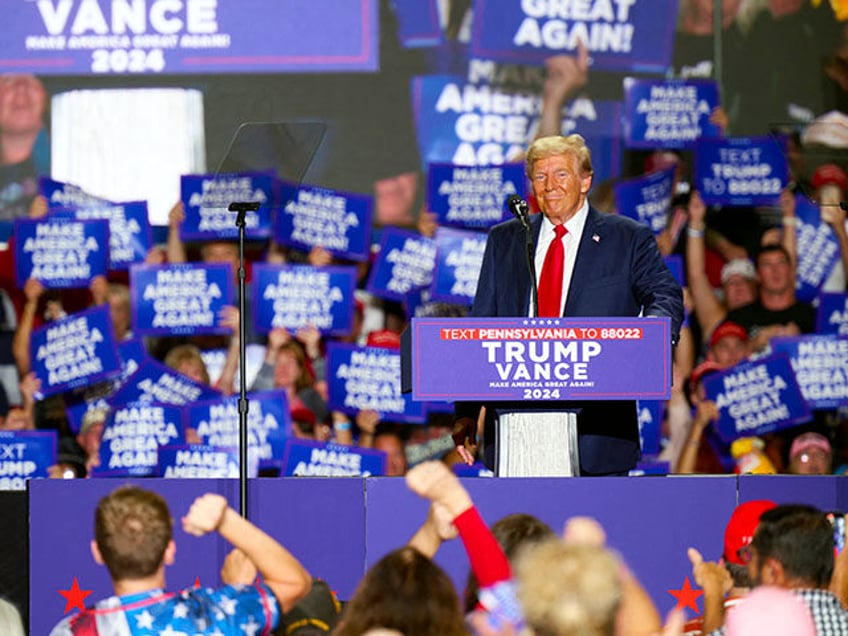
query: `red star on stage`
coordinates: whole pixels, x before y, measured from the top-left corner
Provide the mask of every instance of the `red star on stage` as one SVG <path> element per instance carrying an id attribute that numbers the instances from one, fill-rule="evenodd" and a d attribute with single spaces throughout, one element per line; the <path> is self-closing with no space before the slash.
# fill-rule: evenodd
<path id="1" fill-rule="evenodd" d="M 687 607 L 692 609 L 696 614 L 700 614 L 697 604 L 697 599 L 703 594 L 702 590 L 692 589 L 689 578 L 690 577 L 686 576 L 683 584 L 680 589 L 669 589 L 667 592 L 677 599 L 677 603 L 675 609 Z"/>
<path id="2" fill-rule="evenodd" d="M 92 590 L 81 590 L 78 583 L 77 577 L 74 577 L 72 585 L 69 590 L 58 590 L 58 593 L 66 599 L 66 603 L 64 613 L 68 613 L 72 609 L 76 608 L 81 611 L 85 609 L 84 603 L 84 599 L 92 593 Z"/>

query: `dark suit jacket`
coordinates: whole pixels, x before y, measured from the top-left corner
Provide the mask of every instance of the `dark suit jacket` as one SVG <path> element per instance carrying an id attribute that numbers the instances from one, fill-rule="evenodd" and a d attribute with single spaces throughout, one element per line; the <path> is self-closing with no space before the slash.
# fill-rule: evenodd
<path id="1" fill-rule="evenodd" d="M 578 250 L 563 317 L 648 316 L 666 316 L 671 318 L 673 339 L 676 343 L 683 316 L 682 290 L 665 265 L 649 228 L 623 216 L 604 214 L 590 207 Z M 493 227 L 489 233 L 471 316 L 528 317 L 531 285 L 527 264 L 526 232 L 516 218 Z M 578 416 L 578 428 L 581 471 L 585 474 L 604 474 L 624 472 L 634 467 L 640 455 L 637 416 L 633 401 L 586 401 L 541 404 L 537 408 L 583 408 Z M 534 246 L 540 232 L 542 215 L 537 213 L 529 219 Z M 479 405 L 457 404 L 457 415 L 473 415 Z M 494 430 L 491 422 L 487 422 L 487 446 L 493 441 Z M 511 404 L 497 403 L 492 408 L 510 409 Z M 492 458 L 493 449 L 486 448 L 487 460 Z M 634 373 L 639 370 L 634 360 Z"/>

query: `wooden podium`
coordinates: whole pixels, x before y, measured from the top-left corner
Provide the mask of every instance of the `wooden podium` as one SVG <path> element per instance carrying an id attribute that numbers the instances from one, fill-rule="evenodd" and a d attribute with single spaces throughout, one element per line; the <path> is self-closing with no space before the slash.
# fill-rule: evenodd
<path id="1" fill-rule="evenodd" d="M 671 396 L 671 327 L 669 318 L 648 317 L 640 318 L 413 318 L 402 340 L 402 391 L 411 391 L 413 400 L 436 402 L 478 402 L 497 412 L 495 474 L 503 477 L 579 476 L 577 411 L 569 408 L 569 402 L 577 400 L 665 400 Z"/>

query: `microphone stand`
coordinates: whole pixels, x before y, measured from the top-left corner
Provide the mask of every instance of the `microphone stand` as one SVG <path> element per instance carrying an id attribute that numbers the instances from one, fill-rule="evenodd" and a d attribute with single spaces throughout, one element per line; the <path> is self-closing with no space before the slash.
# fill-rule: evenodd
<path id="1" fill-rule="evenodd" d="M 531 283 L 531 291 L 532 313 L 532 317 L 538 317 L 538 288 L 536 279 L 535 262 L 535 247 L 532 238 L 530 225 L 525 214 L 520 219 L 524 225 L 525 233 L 526 255 L 527 264 Z"/>
<path id="2" fill-rule="evenodd" d="M 535 247 L 532 238 L 531 229 L 529 221 L 529 207 L 526 201 L 517 195 L 511 195 L 507 201 L 507 206 L 513 214 L 520 222 L 525 230 L 526 259 L 531 285 L 531 291 L 532 317 L 538 317 L 538 292 L 535 268 Z"/>
<path id="3" fill-rule="evenodd" d="M 239 229 L 239 258 L 238 281 L 239 311 L 239 363 L 240 383 L 238 404 L 239 422 L 239 460 L 240 472 L 239 481 L 240 503 L 240 513 L 243 518 L 248 518 L 248 498 L 247 494 L 248 476 L 248 414 L 249 406 L 246 394 L 246 377 L 245 280 L 246 276 L 244 255 L 245 219 L 246 211 L 258 211 L 260 207 L 260 202 L 232 202 L 227 209 L 232 212 L 237 212 L 236 225 Z"/>

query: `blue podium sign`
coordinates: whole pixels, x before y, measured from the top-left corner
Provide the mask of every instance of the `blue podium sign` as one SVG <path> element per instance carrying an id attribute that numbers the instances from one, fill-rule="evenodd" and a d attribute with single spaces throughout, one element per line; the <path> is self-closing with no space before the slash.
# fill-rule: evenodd
<path id="1" fill-rule="evenodd" d="M 671 384 L 671 346 L 670 321 L 666 318 L 591 318 L 571 319 L 521 318 L 447 319 L 439 318 L 412 318 L 412 395 L 415 400 L 435 401 L 466 400 L 514 400 L 521 401 L 556 400 L 669 399 Z"/>

